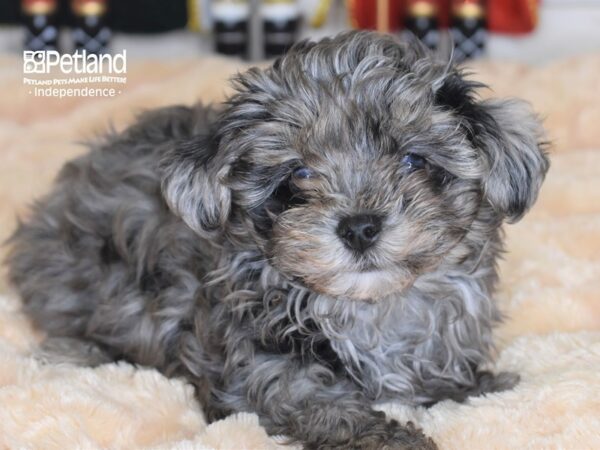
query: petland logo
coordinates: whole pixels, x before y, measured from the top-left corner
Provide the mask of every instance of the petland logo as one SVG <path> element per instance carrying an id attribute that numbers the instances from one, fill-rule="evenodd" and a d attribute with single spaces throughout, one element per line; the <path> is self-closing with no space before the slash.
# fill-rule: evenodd
<path id="1" fill-rule="evenodd" d="M 127 53 L 124 49 L 121 53 L 100 55 L 79 51 L 73 54 L 61 54 L 56 51 L 24 51 L 23 59 L 23 84 L 29 88 L 29 93 L 37 97 L 115 97 L 123 92 L 118 87 L 127 83 Z"/>
<path id="2" fill-rule="evenodd" d="M 55 68 L 59 68 L 62 73 L 66 75 L 73 74 L 125 74 L 127 71 L 127 59 L 126 50 L 114 55 L 108 54 L 88 54 L 85 50 L 71 54 L 61 54 L 56 51 L 24 51 L 23 64 L 23 70 L 24 74 L 50 74 Z"/>

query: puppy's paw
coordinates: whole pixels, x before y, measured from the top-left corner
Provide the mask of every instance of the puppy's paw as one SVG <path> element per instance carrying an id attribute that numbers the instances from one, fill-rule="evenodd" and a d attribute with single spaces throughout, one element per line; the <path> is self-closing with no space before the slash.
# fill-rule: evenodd
<path id="1" fill-rule="evenodd" d="M 518 374 L 509 372 L 502 372 L 495 374 L 488 371 L 482 371 L 477 374 L 477 390 L 476 395 L 480 395 L 488 393 L 500 392 L 511 389 L 519 383 L 520 377 Z"/>
<path id="2" fill-rule="evenodd" d="M 93 342 L 75 338 L 65 337 L 48 337 L 33 351 L 32 356 L 39 361 L 46 364 L 66 364 L 87 367 L 94 367 L 114 361 L 106 352 Z"/>
<path id="3" fill-rule="evenodd" d="M 317 447 L 320 450 L 346 450 L 350 449 L 355 450 L 437 450 L 437 446 L 432 439 L 426 436 L 421 430 L 417 428 L 410 422 L 403 425 L 394 420 L 387 422 L 383 421 L 365 428 L 361 433 L 350 440 L 341 444 L 321 445 Z"/>
<path id="4" fill-rule="evenodd" d="M 358 439 L 355 446 L 350 447 L 363 450 L 374 450 L 378 449 L 391 450 L 437 450 L 437 446 L 432 439 L 427 436 L 411 422 L 401 425 L 397 421 L 393 420 L 385 424 L 387 425 L 381 434 L 373 429 L 374 433 L 368 431 L 366 436 Z"/>

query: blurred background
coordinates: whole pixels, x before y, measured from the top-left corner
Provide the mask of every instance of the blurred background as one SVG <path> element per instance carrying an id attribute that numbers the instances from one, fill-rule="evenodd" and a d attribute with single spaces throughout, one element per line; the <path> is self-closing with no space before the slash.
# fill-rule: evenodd
<path id="1" fill-rule="evenodd" d="M 437 413 L 397 416 L 420 423 L 443 448 L 531 448 L 600 449 L 598 430 L 600 379 L 600 117 L 600 0 L 262 0 L 0 0 L 0 243 L 14 231 L 18 217 L 26 218 L 33 199 L 43 197 L 65 162 L 88 151 L 80 142 L 93 139 L 111 129 L 124 130 L 141 111 L 174 104 L 220 103 L 231 93 L 230 76 L 285 51 L 294 41 L 306 37 L 316 38 L 350 28 L 377 29 L 404 37 L 412 33 L 430 47 L 464 61 L 473 77 L 492 88 L 481 90 L 481 96 L 518 97 L 527 100 L 544 120 L 551 144 L 551 168 L 535 207 L 520 223 L 506 227 L 507 252 L 500 266 L 499 304 L 507 319 L 497 331 L 497 344 L 503 355 L 497 368 L 522 374 L 518 390 L 504 397 L 492 396 L 454 408 L 445 403 Z M 19 310 L 19 301 L 9 287 L 0 267 L 0 448 L 72 448 L 75 441 L 90 448 L 192 448 L 213 431 L 192 425 L 198 412 L 191 402 L 173 403 L 184 391 L 178 388 L 150 398 L 152 405 L 170 405 L 171 410 L 149 407 L 147 384 L 125 366 L 84 371 L 87 382 L 80 381 L 80 369 L 34 370 L 27 351 L 38 339 Z M 97 81 L 98 76 L 63 73 L 55 67 L 51 73 L 30 74 L 25 70 L 23 49 L 62 51 L 67 61 L 72 51 L 118 55 L 126 49 L 128 62 L 125 80 Z M 259 435 L 245 422 L 230 433 L 233 440 Z M 8 247 L 0 245 L 0 261 Z"/>
<path id="2" fill-rule="evenodd" d="M 454 58 L 459 61 L 470 58 L 508 59 L 531 63 L 542 63 L 556 58 L 600 50 L 600 0 L 262 0 L 1 0 L 0 5 L 0 52 L 18 54 L 25 48 L 34 50 L 51 49 L 67 52 L 82 49 L 94 53 L 127 51 L 128 58 L 155 58 L 160 59 L 187 58 L 216 53 L 253 61 L 257 61 L 281 54 L 296 40 L 307 37 L 316 38 L 350 28 L 376 29 L 401 35 L 414 34 L 429 47 L 448 53 L 454 45 Z"/>

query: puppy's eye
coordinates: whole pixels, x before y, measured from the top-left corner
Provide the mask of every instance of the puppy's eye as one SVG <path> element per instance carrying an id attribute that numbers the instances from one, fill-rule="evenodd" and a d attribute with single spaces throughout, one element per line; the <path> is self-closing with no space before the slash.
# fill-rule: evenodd
<path id="1" fill-rule="evenodd" d="M 407 153 L 402 159 L 402 164 L 410 170 L 417 170 L 425 168 L 427 161 L 421 156 L 414 153 Z"/>
<path id="2" fill-rule="evenodd" d="M 314 171 L 306 167 L 298 167 L 292 172 L 292 176 L 296 179 L 309 179 L 314 177 L 315 175 Z"/>

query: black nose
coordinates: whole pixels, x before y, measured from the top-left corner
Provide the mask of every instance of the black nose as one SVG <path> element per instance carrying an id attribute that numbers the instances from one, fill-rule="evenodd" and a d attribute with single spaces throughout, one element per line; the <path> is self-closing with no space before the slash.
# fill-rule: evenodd
<path id="1" fill-rule="evenodd" d="M 348 248 L 362 253 L 376 242 L 381 230 L 381 219 L 376 215 L 361 214 L 363 215 L 350 216 L 341 220 L 337 228 L 337 234 Z"/>

